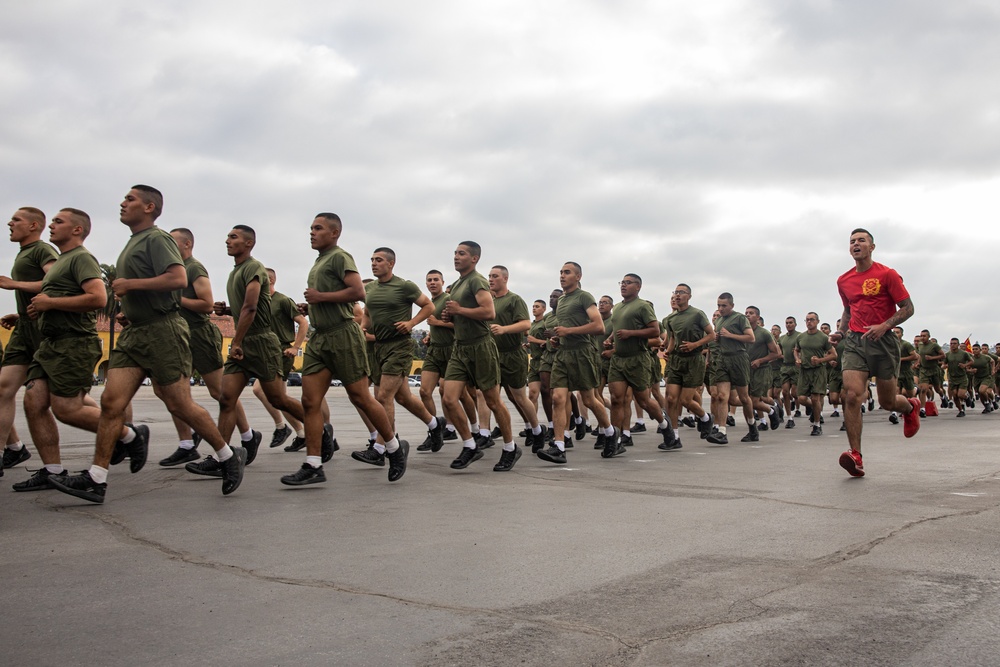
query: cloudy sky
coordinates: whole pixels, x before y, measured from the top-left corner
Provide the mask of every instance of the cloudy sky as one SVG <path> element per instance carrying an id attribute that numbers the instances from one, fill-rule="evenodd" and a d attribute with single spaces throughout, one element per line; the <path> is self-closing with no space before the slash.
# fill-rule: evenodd
<path id="1" fill-rule="evenodd" d="M 223 298 L 230 264 L 223 238 L 234 223 L 250 224 L 258 233 L 256 256 L 279 272 L 278 288 L 298 299 L 314 256 L 308 244 L 308 225 L 316 211 L 335 211 L 346 221 L 342 242 L 368 277 L 368 257 L 381 244 L 398 251 L 397 273 L 419 283 L 430 267 L 451 275 L 455 243 L 469 237 L 484 246 L 482 268 L 501 263 L 511 268 L 511 288 L 529 301 L 547 295 L 567 259 L 583 264 L 585 289 L 617 296 L 617 281 L 628 271 L 644 277 L 643 296 L 663 307 L 677 281 L 693 285 L 693 304 L 710 312 L 720 291 L 734 292 L 738 308 L 756 303 L 769 324 L 813 309 L 832 324 L 841 312 L 834 279 L 853 265 L 846 248 L 850 230 L 861 225 L 875 233 L 877 259 L 901 272 L 917 307 L 907 332 L 926 327 L 936 336 L 1000 341 L 1000 311 L 980 309 L 994 289 L 1000 234 L 1000 80 L 993 69 L 1000 58 L 1000 8 L 987 2 L 771 0 L 691 2 L 488 1 L 282 2 L 254 8 L 232 1 L 151 3 L 50 0 L 6 6 L 0 29 L 0 156 L 0 208 L 5 216 L 26 204 L 53 214 L 63 205 L 86 209 L 96 224 L 87 246 L 103 262 L 114 262 L 128 235 L 117 216 L 120 199 L 134 182 L 155 185 L 166 194 L 162 227 L 190 226 L 196 234 L 195 253 L 209 268 L 217 298 Z M 17 249 L 12 243 L 0 254 L 0 267 L 9 267 Z M 13 311 L 13 298 L 3 293 L 0 308 Z"/>

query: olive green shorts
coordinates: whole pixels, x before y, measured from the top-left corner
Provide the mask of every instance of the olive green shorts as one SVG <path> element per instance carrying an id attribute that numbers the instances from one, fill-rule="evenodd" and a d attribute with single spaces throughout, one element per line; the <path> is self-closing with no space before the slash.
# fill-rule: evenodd
<path id="1" fill-rule="evenodd" d="M 955 377 L 949 377 L 949 390 L 967 390 L 969 387 L 969 379 L 967 374 L 958 375 L 957 373 Z"/>
<path id="2" fill-rule="evenodd" d="M 705 357 L 699 353 L 685 356 L 675 353 L 669 356 L 666 378 L 667 384 L 680 386 L 684 388 L 696 388 L 704 384 L 706 371 Z"/>
<path id="3" fill-rule="evenodd" d="M 530 356 L 529 363 L 527 380 L 529 384 L 542 381 L 540 380 L 541 354 L 536 356 Z"/>
<path id="4" fill-rule="evenodd" d="M 812 368 L 800 367 L 799 378 L 797 382 L 797 391 L 800 396 L 808 396 L 814 394 L 826 394 L 828 381 L 827 374 L 827 369 L 824 365 Z"/>
<path id="5" fill-rule="evenodd" d="M 550 388 L 566 388 L 572 391 L 585 391 L 598 387 L 600 382 L 599 373 L 600 358 L 598 351 L 593 347 L 588 345 L 583 347 L 571 349 L 561 348 L 557 350 L 553 362 L 550 383 Z M 648 360 L 644 360 L 648 373 Z"/>
<path id="6" fill-rule="evenodd" d="M 899 344 L 893 335 L 884 336 L 878 340 L 864 339 L 860 333 L 850 330 L 847 335 L 843 358 L 842 371 L 862 371 L 867 372 L 868 376 L 883 380 L 896 379 L 899 372 L 900 361 Z"/>
<path id="7" fill-rule="evenodd" d="M 131 324 L 123 329 L 116 342 L 116 347 L 110 354 L 109 368 L 140 368 L 158 385 L 169 385 L 189 376 L 192 365 L 190 345 L 190 333 L 187 323 L 178 314 L 171 314 L 156 320 L 142 324 Z"/>
<path id="8" fill-rule="evenodd" d="M 897 382 L 898 388 L 905 391 L 911 391 L 916 389 L 912 368 L 908 367 L 904 369 L 901 368 L 898 375 Z"/>
<path id="9" fill-rule="evenodd" d="M 797 383 L 799 371 L 798 366 L 794 365 L 782 364 L 780 372 L 780 381 L 782 386 L 786 384 L 792 386 L 793 386 Z"/>
<path id="10" fill-rule="evenodd" d="M 981 387 L 985 387 L 992 390 L 995 386 L 995 384 L 993 376 L 986 376 L 986 377 L 977 379 L 976 378 L 974 382 L 977 389 Z"/>
<path id="11" fill-rule="evenodd" d="M 521 388 L 527 385 L 528 366 L 528 356 L 527 351 L 522 347 L 517 348 L 499 353 L 499 361 L 501 376 L 501 383 L 502 387 Z"/>
<path id="12" fill-rule="evenodd" d="M 12 331 L 6 348 L 3 354 L 2 366 L 29 366 L 32 362 L 35 353 L 40 347 L 43 338 L 37 321 L 31 320 L 25 316 L 21 316 Z"/>
<path id="13" fill-rule="evenodd" d="M 102 356 L 101 340 L 96 336 L 69 337 L 61 339 L 44 339 L 36 352 L 27 374 L 27 381 L 43 379 L 48 382 L 49 393 L 61 397 L 74 397 L 83 392 L 89 392 L 93 382 L 95 368 Z"/>
<path id="14" fill-rule="evenodd" d="M 269 382 L 279 377 L 282 367 L 282 357 L 280 344 L 276 335 L 273 331 L 266 331 L 245 337 L 242 344 L 243 356 L 242 360 L 236 360 L 229 356 L 224 365 L 224 374 L 242 374 L 247 378 L 256 378 L 263 382 Z"/>
<path id="15" fill-rule="evenodd" d="M 770 366 L 771 374 L 771 389 L 779 389 L 782 387 L 782 383 L 781 366 Z"/>
<path id="16" fill-rule="evenodd" d="M 660 381 L 664 379 L 663 368 L 660 357 L 655 354 L 647 354 L 648 362 L 649 362 L 650 382 L 648 386 L 652 386 L 654 384 L 659 384 Z"/>
<path id="17" fill-rule="evenodd" d="M 435 373 L 443 377 L 446 373 L 452 350 L 452 346 L 430 345 L 427 349 L 423 363 L 422 370 Z"/>
<path id="18" fill-rule="evenodd" d="M 750 370 L 748 357 L 744 352 L 730 355 L 718 355 L 718 362 L 714 378 L 714 385 L 723 382 L 728 382 L 735 387 L 741 387 L 749 385 Z"/>
<path id="19" fill-rule="evenodd" d="M 304 376 L 329 370 L 333 378 L 340 379 L 346 386 L 369 376 L 368 351 L 364 335 L 359 325 L 352 320 L 340 327 L 326 332 L 315 332 L 310 339 L 304 353 L 302 372 Z"/>
<path id="20" fill-rule="evenodd" d="M 843 388 L 843 378 L 842 373 L 839 369 L 837 370 L 829 369 L 827 373 L 828 375 L 827 388 L 829 392 L 836 393 L 840 393 Z"/>
<path id="21" fill-rule="evenodd" d="M 610 361 L 610 369 L 608 375 L 608 383 L 625 382 L 635 391 L 645 391 L 652 385 L 650 357 L 645 353 L 641 353 L 636 355 L 625 357 L 614 355 Z"/>
<path id="22" fill-rule="evenodd" d="M 286 356 L 282 351 L 288 347 L 282 347 L 281 362 L 281 366 L 280 371 L 282 379 L 286 380 L 294 368 L 295 358 L 294 356 Z"/>
<path id="23" fill-rule="evenodd" d="M 539 373 L 551 373 L 554 359 L 554 352 L 547 350 L 541 355 L 539 369 Z"/>
<path id="24" fill-rule="evenodd" d="M 500 379 L 499 353 L 493 338 L 489 337 L 480 341 L 467 344 L 456 344 L 452 351 L 452 354 L 445 377 L 445 381 L 462 381 L 473 387 L 485 391 L 499 385 Z"/>
<path id="25" fill-rule="evenodd" d="M 751 368 L 748 389 L 750 397 L 765 397 L 772 385 L 772 376 L 771 367 L 764 365 L 758 368 Z"/>
<path id="26" fill-rule="evenodd" d="M 375 365 L 371 369 L 370 378 L 375 385 L 379 385 L 383 375 L 389 377 L 404 377 L 410 374 L 413 362 L 415 343 L 411 337 L 407 336 L 383 342 L 376 342 L 374 346 Z"/>
<path id="27" fill-rule="evenodd" d="M 224 361 L 221 353 L 223 338 L 221 332 L 213 322 L 202 325 L 190 329 L 190 345 L 193 369 L 203 376 L 224 367 Z"/>

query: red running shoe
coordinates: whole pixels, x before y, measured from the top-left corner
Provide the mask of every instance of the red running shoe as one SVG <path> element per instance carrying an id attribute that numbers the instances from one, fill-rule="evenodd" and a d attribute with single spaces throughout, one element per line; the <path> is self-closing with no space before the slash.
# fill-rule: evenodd
<path id="1" fill-rule="evenodd" d="M 928 417 L 934 417 L 939 416 L 939 411 L 938 411 L 936 403 L 932 401 L 927 401 L 925 408 L 925 412 Z"/>
<path id="2" fill-rule="evenodd" d="M 857 451 L 852 449 L 845 452 L 840 456 L 839 463 L 852 477 L 861 477 L 865 475 L 863 468 L 862 455 Z"/>
<path id="3" fill-rule="evenodd" d="M 912 410 L 903 416 L 904 426 L 903 433 L 906 438 L 912 437 L 920 430 L 919 401 L 915 398 L 909 398 L 908 401 L 912 406 Z"/>

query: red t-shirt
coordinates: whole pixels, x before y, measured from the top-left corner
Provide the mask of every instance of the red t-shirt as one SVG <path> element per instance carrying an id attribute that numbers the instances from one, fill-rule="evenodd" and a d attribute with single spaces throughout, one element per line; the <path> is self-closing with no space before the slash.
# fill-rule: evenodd
<path id="1" fill-rule="evenodd" d="M 902 279 L 895 270 L 876 262 L 867 271 L 859 272 L 855 269 L 849 270 L 838 278 L 837 285 L 844 306 L 850 309 L 850 330 L 862 333 L 866 332 L 868 327 L 883 323 L 895 313 L 897 304 L 909 296 Z"/>

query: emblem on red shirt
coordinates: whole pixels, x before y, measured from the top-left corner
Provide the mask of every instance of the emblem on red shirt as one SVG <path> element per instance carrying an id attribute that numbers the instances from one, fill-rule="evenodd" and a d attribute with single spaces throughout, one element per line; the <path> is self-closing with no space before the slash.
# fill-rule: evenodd
<path id="1" fill-rule="evenodd" d="M 881 289 L 881 284 L 879 280 L 875 278 L 865 279 L 862 285 L 862 294 L 865 296 L 874 296 L 879 294 Z"/>

